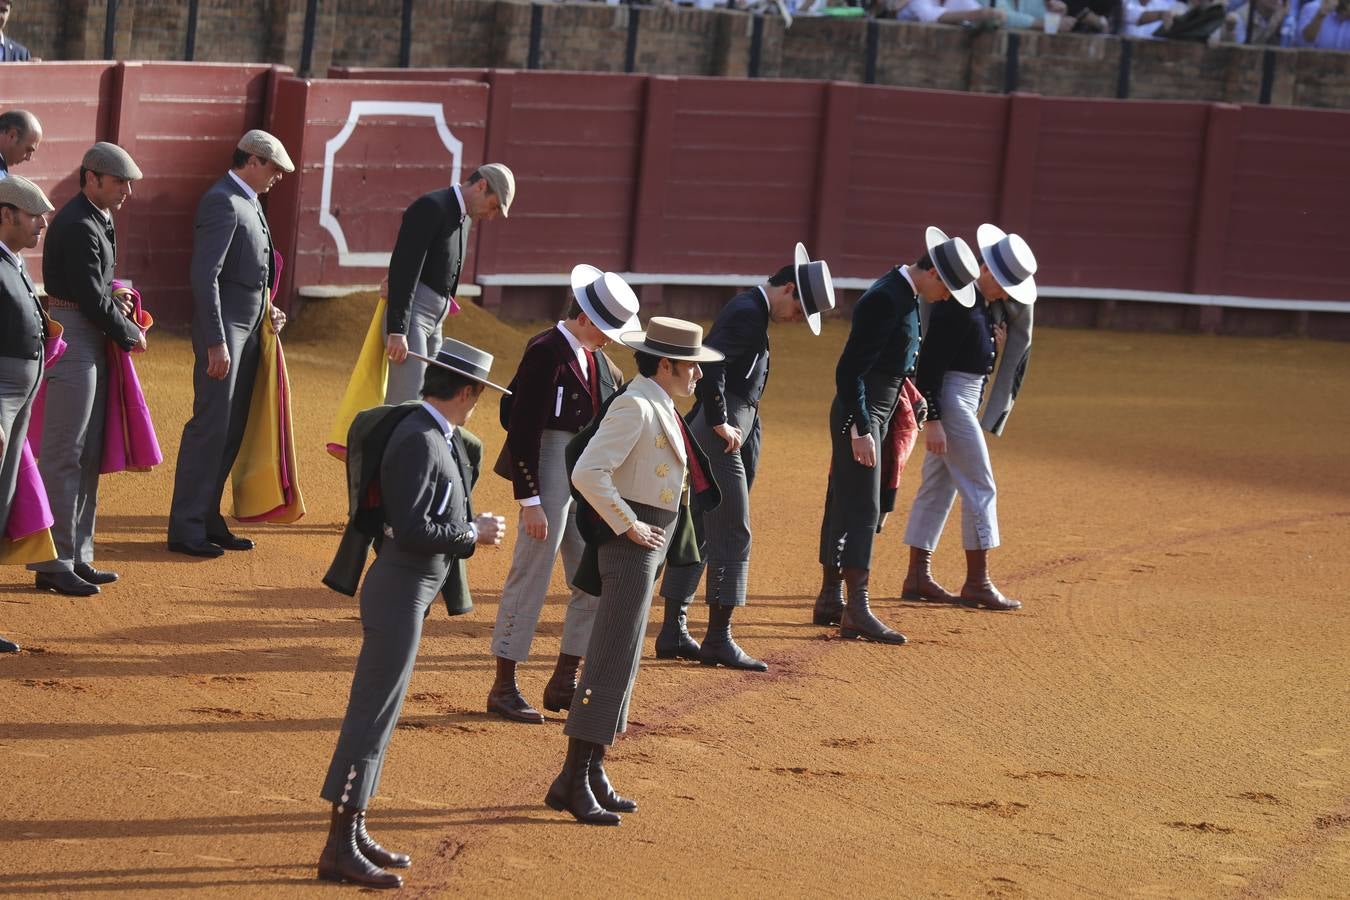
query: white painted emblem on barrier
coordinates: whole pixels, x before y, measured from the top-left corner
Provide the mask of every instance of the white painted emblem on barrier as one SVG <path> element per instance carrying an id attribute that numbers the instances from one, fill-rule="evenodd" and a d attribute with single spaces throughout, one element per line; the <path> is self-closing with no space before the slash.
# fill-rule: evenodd
<path id="1" fill-rule="evenodd" d="M 438 135 L 452 157 L 451 184 L 460 182 L 462 144 L 447 127 L 442 104 L 428 102 L 383 101 L 351 101 L 348 117 L 342 130 L 326 143 L 320 211 L 320 225 L 332 235 L 338 249 L 340 267 L 383 267 L 388 265 L 391 256 L 390 252 L 350 252 L 340 221 L 331 212 L 332 184 L 335 154 L 348 140 L 357 127 L 361 116 L 390 115 L 427 117 L 433 119 Z"/>

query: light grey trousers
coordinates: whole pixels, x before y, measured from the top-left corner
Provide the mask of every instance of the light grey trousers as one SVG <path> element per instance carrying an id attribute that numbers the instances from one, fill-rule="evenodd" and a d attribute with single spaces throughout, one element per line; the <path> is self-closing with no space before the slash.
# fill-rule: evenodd
<path id="1" fill-rule="evenodd" d="M 3 449 L 0 453 L 0 538 L 4 534 L 15 492 L 23 447 L 27 434 L 31 409 L 43 368 L 42 359 L 29 360 L 0 356 L 0 431 L 3 435 Z"/>
<path id="2" fill-rule="evenodd" d="M 904 540 L 906 545 L 932 551 L 936 548 L 956 496 L 960 494 L 963 543 L 966 550 L 991 549 L 999 546 L 995 483 L 985 437 L 978 421 L 978 412 L 985 376 L 961 372 L 947 372 L 941 390 L 942 425 L 947 439 L 947 453 L 941 456 L 927 453 L 922 469 L 922 480 L 911 509 Z"/>
<path id="3" fill-rule="evenodd" d="M 75 562 L 92 563 L 98 488 L 104 435 L 107 374 L 105 333 L 75 309 L 55 308 L 50 313 L 63 327 L 67 348 L 60 360 L 45 372 L 46 391 L 44 420 L 39 466 L 54 520 L 52 534 L 57 554 L 56 560 L 29 565 L 30 570 L 51 573 L 73 570 Z"/>
<path id="4" fill-rule="evenodd" d="M 687 566 L 668 566 L 662 580 L 659 595 L 670 600 L 685 601 L 692 599 L 706 570 L 707 574 L 706 594 L 708 605 L 745 606 L 752 541 L 749 494 L 754 472 L 748 472 L 743 457 L 750 454 L 747 447 L 727 454 L 725 441 L 712 430 L 703 414 L 698 414 L 689 428 L 708 456 L 713 477 L 721 493 L 721 505 L 695 518 L 700 530 L 701 562 Z M 746 440 L 756 439 L 756 410 L 738 396 L 728 395 L 728 421 L 741 430 Z"/>
<path id="5" fill-rule="evenodd" d="M 449 309 L 449 301 L 418 281 L 416 286 L 409 316 L 407 343 L 409 351 L 432 357 L 438 352 L 442 339 L 442 325 Z M 397 404 L 419 398 L 427 364 L 410 356 L 400 364 L 389 363 L 389 367 L 385 399 L 385 404 Z M 384 334 L 387 345 L 388 334 L 386 319 Z"/>
<path id="6" fill-rule="evenodd" d="M 624 536 L 617 536 L 598 547 L 598 564 L 603 588 L 582 672 L 564 730 L 567 736 L 611 746 L 618 732 L 626 731 L 629 705 L 637 675 L 656 575 L 669 550 L 669 535 L 657 550 L 641 547 Z M 639 520 L 670 532 L 676 518 L 675 512 L 628 501 Z"/>
<path id="7" fill-rule="evenodd" d="M 491 644 L 492 654 L 521 663 L 527 659 L 551 579 L 555 562 L 561 550 L 567 583 L 571 584 L 585 546 L 576 526 L 576 504 L 572 498 L 564 454 L 572 433 L 547 428 L 541 435 L 539 461 L 540 505 L 548 522 L 548 535 L 543 541 L 529 537 L 524 530 L 523 515 L 518 526 L 511 567 L 504 584 Z M 587 651 L 599 599 L 573 587 L 564 622 L 560 652 L 582 658 Z"/>

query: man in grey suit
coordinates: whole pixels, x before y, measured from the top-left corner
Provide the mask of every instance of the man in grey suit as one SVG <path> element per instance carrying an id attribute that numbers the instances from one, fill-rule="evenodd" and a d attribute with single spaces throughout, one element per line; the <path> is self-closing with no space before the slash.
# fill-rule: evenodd
<path id="1" fill-rule="evenodd" d="M 231 533 L 219 511 L 222 493 L 242 441 L 260 355 L 260 332 L 275 272 L 272 243 L 259 197 L 295 168 L 281 142 L 267 132 L 254 129 L 244 135 L 234 152 L 231 169 L 204 194 L 196 212 L 191 273 L 193 299 L 192 339 L 195 357 L 193 414 L 185 426 L 179 450 L 168 532 L 168 550 L 192 556 L 214 558 L 229 550 L 250 550 L 254 542 Z M 272 306 L 269 326 L 276 332 L 284 326 L 285 314 Z"/>
<path id="2" fill-rule="evenodd" d="M 505 526 L 504 518 L 488 513 L 474 516 L 470 496 L 473 480 L 461 427 L 467 422 L 485 386 L 506 390 L 488 381 L 493 356 L 466 344 L 447 339 L 434 358 L 421 358 L 430 365 L 424 377 L 421 407 L 406 415 L 389 435 L 380 460 L 379 488 L 384 536 L 359 594 L 363 638 L 339 739 L 320 795 L 333 804 L 329 836 L 319 862 L 319 878 L 381 888 L 401 887 L 401 877 L 384 869 L 409 867 L 410 857 L 385 850 L 365 833 L 365 810 L 379 783 L 384 759 L 411 678 L 425 616 L 456 560 L 470 557 L 478 544 L 499 545 Z"/>
<path id="3" fill-rule="evenodd" d="M 143 175 L 127 151 L 111 143 L 98 142 L 85 153 L 79 171 L 80 191 L 53 216 L 43 248 L 43 276 L 50 316 L 61 324 L 67 348 L 59 364 L 43 374 L 47 389 L 39 467 L 54 518 L 52 532 L 58 559 L 33 565 L 36 588 L 74 596 L 99 594 L 99 586 L 117 581 L 118 574 L 92 566 L 99 478 L 102 458 L 107 382 L 107 346 L 110 341 L 125 351 L 146 350 L 145 333 L 130 319 L 130 303 L 113 298 L 112 283 L 116 260 L 116 233 L 112 216 L 132 194 L 132 184 Z"/>
<path id="4" fill-rule="evenodd" d="M 39 187 L 26 179 L 16 176 L 0 181 L 0 537 L 4 534 L 12 508 L 32 405 L 43 373 L 45 341 L 50 335 L 47 317 L 38 299 L 36 289 L 19 254 L 36 246 L 46 225 L 45 215 L 55 209 Z M 17 644 L 0 637 L 0 653 L 19 651 Z"/>

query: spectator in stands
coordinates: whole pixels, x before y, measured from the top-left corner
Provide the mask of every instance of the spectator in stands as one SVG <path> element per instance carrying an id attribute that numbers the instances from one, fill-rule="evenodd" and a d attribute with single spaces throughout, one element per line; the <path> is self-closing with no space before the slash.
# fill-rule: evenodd
<path id="1" fill-rule="evenodd" d="M 911 0 L 896 16 L 897 20 L 958 25 L 1001 27 L 1007 20 L 1007 10 L 1000 8 L 990 8 L 985 6 L 978 0 Z"/>
<path id="2" fill-rule="evenodd" d="M 1067 0 L 1067 15 L 1074 20 L 1073 29 L 1076 33 L 1094 34 L 1119 34 L 1122 28 L 1124 16 L 1123 0 Z M 1068 30 L 1062 26 L 1060 30 Z"/>
<path id="3" fill-rule="evenodd" d="M 8 176 L 10 167 L 28 161 L 33 157 L 42 141 L 43 133 L 41 125 L 36 116 L 26 110 L 11 110 L 0 114 L 0 179 Z"/>
<path id="4" fill-rule="evenodd" d="M 1284 28 L 1285 21 L 1292 12 L 1288 0 L 1255 0 L 1254 6 L 1244 3 L 1233 10 L 1238 20 L 1236 42 L 1260 46 L 1285 46 Z M 1248 28 L 1250 15 L 1250 31 Z"/>
<path id="5" fill-rule="evenodd" d="M 1073 30 L 1075 24 L 1073 19 L 1069 16 L 1067 4 L 1061 0 L 994 0 L 993 6 L 1006 12 L 1006 25 L 1011 28 L 1038 30 L 1045 30 L 1045 18 L 1047 12 L 1059 16 L 1052 31 L 1058 33 L 1065 33 Z"/>
<path id="6" fill-rule="evenodd" d="M 908 5 L 911 0 L 873 0 L 868 9 L 870 17 L 878 19 L 899 19 L 901 13 Z"/>
<path id="7" fill-rule="evenodd" d="M 12 6 L 11 0 L 0 0 L 0 62 L 7 61 L 29 61 L 31 57 L 27 47 L 15 41 L 7 35 L 5 31 Z"/>
<path id="8" fill-rule="evenodd" d="M 1306 2 L 1300 14 L 1298 34 L 1303 46 L 1321 49 L 1350 50 L 1350 0 L 1320 0 L 1320 2 Z"/>
<path id="9" fill-rule="evenodd" d="M 1125 8 L 1125 35 L 1130 37 L 1146 38 L 1161 37 L 1157 32 L 1169 30 L 1177 14 L 1185 9 L 1173 0 L 1127 0 Z"/>

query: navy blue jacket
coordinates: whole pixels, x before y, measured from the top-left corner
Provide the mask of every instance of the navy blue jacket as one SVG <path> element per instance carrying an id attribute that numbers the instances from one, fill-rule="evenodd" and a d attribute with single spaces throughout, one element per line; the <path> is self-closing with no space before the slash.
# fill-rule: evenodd
<path id="1" fill-rule="evenodd" d="M 766 386 L 769 369 L 769 345 L 768 330 L 770 318 L 766 297 L 758 287 L 734 296 L 719 314 L 704 342 L 708 346 L 723 352 L 726 358 L 722 363 L 702 363 L 703 377 L 697 384 L 695 394 L 697 401 L 694 413 L 701 407 L 710 428 L 727 422 L 727 393 L 736 394 L 757 409 Z"/>
<path id="2" fill-rule="evenodd" d="M 934 304 L 927 331 L 922 342 L 915 381 L 928 406 L 927 420 L 936 421 L 941 419 L 941 391 L 944 378 L 949 370 L 985 376 L 992 371 L 995 359 L 995 346 L 989 304 L 977 289 L 973 307 L 965 308 L 953 299 Z"/>
<path id="3" fill-rule="evenodd" d="M 845 413 L 844 428 L 860 422 L 859 433 L 866 433 L 870 414 L 864 379 L 875 373 L 905 377 L 912 376 L 918 354 L 920 333 L 917 295 L 899 268 L 893 268 L 880 278 L 862 295 L 853 308 L 850 333 L 837 365 L 835 376 L 837 394 Z"/>

